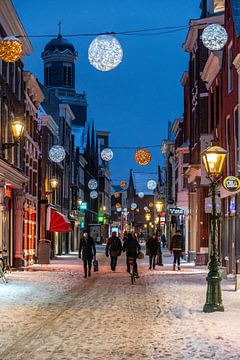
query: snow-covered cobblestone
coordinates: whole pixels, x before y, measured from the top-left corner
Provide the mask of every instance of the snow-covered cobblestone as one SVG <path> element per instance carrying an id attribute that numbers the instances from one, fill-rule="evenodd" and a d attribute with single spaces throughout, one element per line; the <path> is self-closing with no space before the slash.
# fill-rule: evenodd
<path id="1" fill-rule="evenodd" d="M 233 280 L 223 281 L 223 300 L 226 312 L 220 313 L 205 314 L 201 311 L 205 301 L 206 289 L 206 273 L 196 269 L 185 269 L 180 272 L 173 273 L 169 267 L 159 268 L 155 271 L 149 271 L 146 260 L 140 263 L 140 278 L 133 287 L 125 268 L 125 257 L 121 257 L 116 273 L 111 272 L 108 265 L 109 260 L 100 256 L 100 272 L 85 280 L 82 275 L 82 266 L 77 258 L 56 261 L 50 266 L 33 268 L 39 271 L 23 272 L 15 272 L 7 275 L 9 284 L 0 284 L 0 317 L 0 360 L 21 360 L 25 359 L 48 360 L 71 360 L 79 359 L 83 360 L 172 359 L 240 359 L 240 329 L 239 325 L 240 313 L 240 293 L 234 292 Z"/>

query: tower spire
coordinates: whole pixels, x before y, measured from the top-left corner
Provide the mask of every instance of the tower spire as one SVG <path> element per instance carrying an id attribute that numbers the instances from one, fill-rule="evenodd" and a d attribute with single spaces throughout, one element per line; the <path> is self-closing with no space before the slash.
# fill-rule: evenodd
<path id="1" fill-rule="evenodd" d="M 61 30 L 62 32 L 62 23 L 59 19 L 58 26 L 58 38 L 62 37 Z"/>

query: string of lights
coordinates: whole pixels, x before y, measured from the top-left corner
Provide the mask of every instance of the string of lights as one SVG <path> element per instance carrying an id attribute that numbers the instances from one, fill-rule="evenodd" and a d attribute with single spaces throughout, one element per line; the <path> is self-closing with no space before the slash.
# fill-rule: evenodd
<path id="1" fill-rule="evenodd" d="M 189 28 L 189 25 L 178 25 L 176 26 L 170 26 L 151 28 L 141 29 L 131 30 L 121 31 L 117 31 L 93 33 L 78 33 L 62 34 L 63 37 L 92 37 L 104 35 L 111 35 L 115 36 L 116 35 L 143 36 L 162 35 L 187 29 Z M 51 38 L 56 37 L 56 34 L 42 34 L 36 35 L 32 34 L 28 35 L 16 35 L 12 35 L 18 38 L 25 38 L 23 37 L 32 38 Z M 193 25 L 191 26 L 195 26 L 197 25 Z"/>

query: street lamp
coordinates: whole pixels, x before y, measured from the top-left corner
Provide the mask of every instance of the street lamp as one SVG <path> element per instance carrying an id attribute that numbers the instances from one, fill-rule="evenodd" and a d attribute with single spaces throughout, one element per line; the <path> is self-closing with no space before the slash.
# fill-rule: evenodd
<path id="1" fill-rule="evenodd" d="M 147 212 L 145 215 L 145 218 L 147 222 L 147 237 L 149 237 L 149 222 L 151 219 L 151 214 Z"/>
<path id="2" fill-rule="evenodd" d="M 158 200 L 155 204 L 156 210 L 158 214 L 158 227 L 159 243 L 160 243 L 159 250 L 159 265 L 162 266 L 163 266 L 162 259 L 161 242 L 160 234 L 161 230 L 161 225 L 160 220 L 161 222 L 160 215 L 163 210 L 164 205 L 162 201 L 160 200 Z"/>
<path id="3" fill-rule="evenodd" d="M 207 313 L 217 311 L 224 311 L 224 307 L 222 303 L 221 288 L 220 284 L 221 280 L 221 277 L 219 273 L 219 267 L 218 250 L 216 244 L 216 233 L 217 217 L 218 219 L 216 208 L 216 188 L 220 179 L 224 162 L 226 158 L 227 151 L 219 146 L 218 139 L 214 139 L 211 143 L 211 146 L 202 152 L 202 157 L 205 168 L 209 178 L 211 182 L 210 186 L 212 195 L 212 205 L 211 228 L 211 238 L 210 257 L 210 261 L 208 265 L 209 271 L 207 278 L 208 288 L 207 286 L 206 302 L 202 310 Z"/>
<path id="4" fill-rule="evenodd" d="M 56 189 L 58 185 L 58 179 L 54 177 L 50 179 L 50 184 L 52 189 L 55 190 L 56 190 Z"/>
<path id="5" fill-rule="evenodd" d="M 14 141 L 15 142 L 7 143 L 3 143 L 2 146 L 2 150 L 8 149 L 12 147 L 17 145 L 23 137 L 24 129 L 25 128 L 23 123 L 20 118 L 16 118 L 16 120 L 11 123 L 11 128 Z"/>

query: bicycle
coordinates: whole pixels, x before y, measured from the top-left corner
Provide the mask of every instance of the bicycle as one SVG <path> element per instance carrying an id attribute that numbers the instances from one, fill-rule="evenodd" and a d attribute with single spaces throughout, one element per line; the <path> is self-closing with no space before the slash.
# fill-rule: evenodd
<path id="1" fill-rule="evenodd" d="M 0 277 L 1 277 L 3 282 L 7 283 L 7 278 L 6 280 L 5 274 L 7 271 L 8 269 L 11 273 L 11 268 L 8 260 L 8 256 L 7 255 L 3 255 L 3 253 L 7 253 L 7 251 L 5 250 L 1 251 L 0 252 Z"/>
<path id="2" fill-rule="evenodd" d="M 131 284 L 133 285 L 138 277 L 138 273 L 137 275 L 135 268 L 136 264 L 136 259 L 131 257 L 128 258 L 128 263 L 130 267 L 130 268 Z"/>

